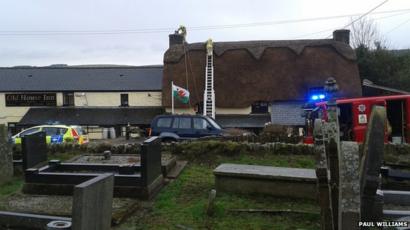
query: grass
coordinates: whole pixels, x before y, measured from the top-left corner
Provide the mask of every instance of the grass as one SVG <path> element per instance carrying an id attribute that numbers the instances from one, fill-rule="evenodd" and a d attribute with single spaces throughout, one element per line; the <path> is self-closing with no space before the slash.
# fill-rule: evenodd
<path id="1" fill-rule="evenodd" d="M 4 207 L 2 201 L 9 196 L 16 193 L 20 191 L 23 185 L 23 179 L 19 177 L 15 177 L 10 181 L 1 185 L 0 186 L 0 210 L 4 209 Z"/>
<path id="2" fill-rule="evenodd" d="M 190 162 L 181 175 L 175 180 L 163 188 L 154 201 L 151 207 L 146 207 L 133 215 L 124 223 L 114 229 L 134 230 L 139 229 L 306 229 L 320 229 L 320 219 L 318 206 L 314 201 L 268 197 L 267 196 L 224 194 L 217 194 L 214 216 L 210 217 L 206 214 L 206 208 L 209 191 L 214 188 L 214 177 L 212 172 L 215 167 L 222 163 L 230 163 L 251 164 L 284 167 L 314 168 L 315 163 L 313 155 L 304 155 L 257 153 L 242 152 L 229 149 L 223 152 L 241 153 L 220 155 L 213 152 L 203 155 L 187 155 Z M 230 209 L 255 209 L 290 210 L 311 212 L 313 214 L 298 214 L 292 213 L 280 214 L 240 213 L 230 211 Z M 0 187 L 0 201 L 21 189 L 23 182 L 21 178 L 14 178 L 14 180 Z M 79 154 L 73 150 L 65 153 L 49 154 L 49 159 L 67 160 Z"/>
<path id="3" fill-rule="evenodd" d="M 319 229 L 320 216 L 316 214 L 284 214 L 280 215 L 247 213 L 235 213 L 228 210 L 232 209 L 266 209 L 281 210 L 286 209 L 318 213 L 319 208 L 315 201 L 267 197 L 266 196 L 224 194 L 218 194 L 215 203 L 215 212 L 212 217 L 206 216 L 206 208 L 209 191 L 214 188 L 214 177 L 212 172 L 214 168 L 214 164 L 194 162 L 189 164 L 179 178 L 168 185 L 161 191 L 154 202 L 152 210 L 142 218 L 131 218 L 123 225 L 117 229 L 186 229 L 190 228 L 195 229 Z M 214 163 L 234 163 L 255 164 L 292 167 L 313 167 L 314 161 L 312 156 L 278 155 L 252 156 L 254 155 L 242 155 L 234 158 L 226 157 L 215 157 L 218 159 Z"/>
<path id="4" fill-rule="evenodd" d="M 18 191 L 22 188 L 23 183 L 23 179 L 18 177 L 14 177 L 12 180 L 0 186 L 0 199 L 4 198 Z"/>

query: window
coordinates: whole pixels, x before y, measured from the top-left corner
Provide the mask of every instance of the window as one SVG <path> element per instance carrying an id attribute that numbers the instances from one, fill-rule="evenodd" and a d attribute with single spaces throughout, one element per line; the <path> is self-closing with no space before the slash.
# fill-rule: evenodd
<path id="1" fill-rule="evenodd" d="M 201 118 L 193 118 L 193 128 L 196 129 L 207 129 L 207 127 L 211 127 L 211 126 L 205 119 Z"/>
<path id="2" fill-rule="evenodd" d="M 252 104 L 252 112 L 250 113 L 268 113 L 268 104 L 267 102 L 259 101 Z"/>
<path id="3" fill-rule="evenodd" d="M 48 136 L 59 135 L 63 135 L 67 132 L 67 128 L 50 127 L 45 127 L 42 129 L 46 134 Z"/>
<path id="4" fill-rule="evenodd" d="M 179 123 L 180 119 L 176 117 L 175 116 L 172 126 L 172 128 L 179 128 Z"/>
<path id="5" fill-rule="evenodd" d="M 180 118 L 179 127 L 181 129 L 190 129 L 191 127 L 191 118 Z"/>
<path id="6" fill-rule="evenodd" d="M 129 106 L 129 99 L 128 94 L 121 94 L 121 106 Z"/>
<path id="7" fill-rule="evenodd" d="M 19 136 L 22 137 L 26 135 L 27 135 L 31 134 L 40 130 L 39 128 L 32 128 L 28 129 L 22 132 L 22 134 L 21 132 Z"/>
<path id="8" fill-rule="evenodd" d="M 172 118 L 159 118 L 157 123 L 157 127 L 169 128 L 171 126 Z"/>
<path id="9" fill-rule="evenodd" d="M 66 92 L 68 93 L 63 93 L 63 106 L 74 106 L 74 93 L 72 92 Z"/>

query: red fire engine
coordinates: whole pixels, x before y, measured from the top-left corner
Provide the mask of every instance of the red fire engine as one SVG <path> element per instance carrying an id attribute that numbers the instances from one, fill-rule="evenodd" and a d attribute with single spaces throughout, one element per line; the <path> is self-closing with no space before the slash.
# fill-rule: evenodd
<path id="1" fill-rule="evenodd" d="M 340 132 L 341 140 L 350 141 L 363 142 L 365 137 L 367 126 L 372 108 L 375 105 L 385 106 L 389 125 L 391 128 L 391 133 L 388 137 L 386 134 L 386 141 L 397 143 L 410 143 L 410 95 L 394 95 L 392 96 L 384 96 L 342 99 L 336 100 L 338 108 L 338 116 L 340 128 Z M 313 114 L 307 117 L 307 135 L 304 142 L 309 143 L 313 142 L 312 132 L 313 128 L 313 119 L 316 118 L 327 119 L 326 106 L 326 102 L 322 101 L 315 104 L 317 108 L 309 112 Z"/>

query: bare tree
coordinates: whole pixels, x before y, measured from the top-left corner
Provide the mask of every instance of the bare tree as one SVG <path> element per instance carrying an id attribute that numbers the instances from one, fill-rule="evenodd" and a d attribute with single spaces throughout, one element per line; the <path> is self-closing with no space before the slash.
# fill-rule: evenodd
<path id="1" fill-rule="evenodd" d="M 350 28 L 351 32 L 351 43 L 354 49 L 360 46 L 363 46 L 369 49 L 375 49 L 383 47 L 384 49 L 387 45 L 386 41 L 379 31 L 377 24 L 373 20 L 369 18 L 364 17 L 356 21 L 351 18 L 351 24 Z"/>

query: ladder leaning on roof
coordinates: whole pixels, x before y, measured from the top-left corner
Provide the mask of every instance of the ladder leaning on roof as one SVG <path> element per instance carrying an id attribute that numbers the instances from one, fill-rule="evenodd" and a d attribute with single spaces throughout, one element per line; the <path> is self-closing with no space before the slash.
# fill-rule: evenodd
<path id="1" fill-rule="evenodd" d="M 208 39 L 207 43 L 206 44 L 207 53 L 205 77 L 205 85 L 203 107 L 203 115 L 215 118 L 215 99 L 214 82 L 214 78 L 213 57 L 213 43 L 211 39 Z"/>

